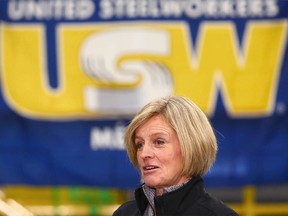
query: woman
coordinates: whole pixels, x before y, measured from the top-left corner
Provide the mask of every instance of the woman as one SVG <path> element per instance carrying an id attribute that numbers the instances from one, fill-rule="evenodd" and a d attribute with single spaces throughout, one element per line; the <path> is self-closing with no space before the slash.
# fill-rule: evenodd
<path id="1" fill-rule="evenodd" d="M 206 116 L 195 104 L 185 97 L 177 96 L 173 96 L 156 100 L 144 106 L 134 118 L 128 127 L 125 136 L 125 142 L 128 155 L 132 164 L 140 171 L 143 183 L 135 192 L 135 200 L 129 201 L 120 206 L 113 214 L 115 216 L 125 215 L 126 216 L 140 215 L 147 216 L 173 215 L 177 216 L 186 215 L 192 216 L 207 215 L 236 215 L 238 214 L 222 203 L 205 192 L 203 181 L 201 177 L 207 172 L 215 160 L 217 149 L 217 142 L 211 126 Z"/>

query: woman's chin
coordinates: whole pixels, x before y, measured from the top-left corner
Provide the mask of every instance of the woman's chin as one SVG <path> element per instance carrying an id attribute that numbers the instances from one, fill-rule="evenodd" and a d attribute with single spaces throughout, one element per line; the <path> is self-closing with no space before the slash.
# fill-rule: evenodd
<path id="1" fill-rule="evenodd" d="M 146 185 L 152 188 L 156 188 L 159 184 L 159 182 L 155 179 L 148 177 L 150 178 L 144 178 L 144 181 Z"/>

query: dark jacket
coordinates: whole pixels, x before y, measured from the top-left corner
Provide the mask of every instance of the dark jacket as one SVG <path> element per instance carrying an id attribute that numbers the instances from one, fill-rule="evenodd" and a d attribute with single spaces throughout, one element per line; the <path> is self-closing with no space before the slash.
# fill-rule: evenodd
<path id="1" fill-rule="evenodd" d="M 182 187 L 176 190 L 154 198 L 156 211 L 156 216 L 237 216 L 238 214 L 220 201 L 212 197 L 207 193 L 205 192 L 204 187 L 203 181 L 201 177 L 194 177 L 186 184 Z M 135 200 L 129 201 L 123 204 L 114 212 L 113 216 L 140 216 L 144 214 L 148 201 L 141 186 L 135 192 Z"/>

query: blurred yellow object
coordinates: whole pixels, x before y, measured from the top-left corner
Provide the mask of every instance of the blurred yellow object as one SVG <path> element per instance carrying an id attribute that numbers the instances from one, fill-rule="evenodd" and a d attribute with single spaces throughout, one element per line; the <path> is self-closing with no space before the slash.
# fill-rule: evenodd
<path id="1" fill-rule="evenodd" d="M 105 216 L 112 215 L 116 208 L 127 199 L 126 194 L 124 191 L 113 189 L 81 187 L 43 187 L 21 186 L 7 186 L 2 188 L 2 195 L 0 198 L 0 215 L 15 216 L 50 216 L 54 215 L 61 216 L 76 216 L 86 215 Z"/>
<path id="2" fill-rule="evenodd" d="M 246 186 L 243 190 L 243 202 L 238 204 L 230 204 L 231 207 L 237 212 L 241 215 L 246 216 L 259 216 L 257 215 L 266 216 L 287 216 L 288 214 L 288 202 L 274 203 L 275 202 L 267 203 L 268 202 L 262 203 L 257 203 L 256 198 L 256 188 L 252 186 Z"/>
<path id="3" fill-rule="evenodd" d="M 80 187 L 43 187 L 21 186 L 4 186 L 0 192 L 0 216 L 111 216 L 114 211 L 118 208 L 120 204 L 126 201 L 133 195 L 133 191 L 108 188 Z M 259 202 L 256 198 L 257 187 L 251 186 L 241 188 L 235 192 L 240 194 L 241 200 L 238 202 L 232 202 L 226 201 L 226 203 L 242 216 L 288 216 L 288 199 L 284 201 Z M 226 190 L 230 190 L 228 187 Z"/>

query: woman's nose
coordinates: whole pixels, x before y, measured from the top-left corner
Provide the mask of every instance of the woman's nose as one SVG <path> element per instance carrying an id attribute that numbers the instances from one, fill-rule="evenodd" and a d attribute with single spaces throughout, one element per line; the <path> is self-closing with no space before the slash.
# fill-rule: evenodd
<path id="1" fill-rule="evenodd" d="M 139 154 L 141 154 L 141 158 L 144 158 L 142 159 L 153 157 L 154 153 L 152 148 L 151 145 L 147 144 L 145 144 L 142 149 L 141 153 Z"/>

